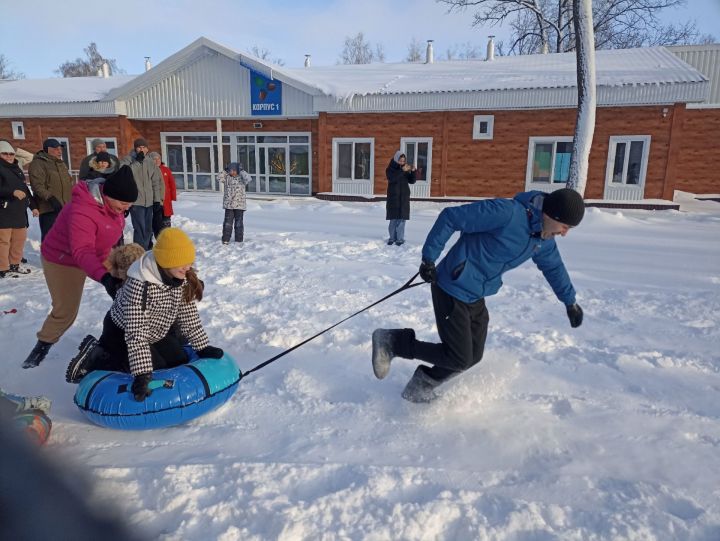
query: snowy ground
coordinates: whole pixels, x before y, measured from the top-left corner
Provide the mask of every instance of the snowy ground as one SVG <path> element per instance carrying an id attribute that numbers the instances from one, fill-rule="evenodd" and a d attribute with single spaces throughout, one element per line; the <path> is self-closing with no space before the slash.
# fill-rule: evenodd
<path id="1" fill-rule="evenodd" d="M 589 210 L 582 225 L 559 244 L 587 317 L 581 328 L 571 330 L 564 311 L 535 267 L 528 265 L 506 275 L 506 286 L 488 302 L 492 322 L 484 361 L 446 386 L 443 397 L 429 406 L 404 402 L 399 394 L 416 363 L 397 359 L 386 381 L 375 380 L 370 365 L 370 334 L 375 327 L 414 327 L 420 339 L 435 340 L 436 335 L 428 286 L 404 292 L 243 380 L 236 395 L 222 408 L 182 427 L 138 433 L 113 431 L 90 425 L 71 402 L 75 387 L 64 383 L 64 369 L 85 333 L 99 333 L 109 301 L 101 285 L 89 285 L 77 322 L 37 370 L 20 369 L 49 306 L 41 272 L 0 283 L 0 310 L 19 309 L 17 314 L 0 315 L 0 339 L 4 352 L 0 373 L 3 388 L 26 394 L 45 394 L 53 399 L 53 433 L 45 452 L 85 467 L 96 481 L 96 496 L 113 500 L 132 524 L 155 540 L 535 540 L 719 540 L 720 530 L 720 203 L 686 205 L 681 212 Z M 197 265 L 208 289 L 199 310 L 213 343 L 232 353 L 244 371 L 395 290 L 416 272 L 425 236 L 443 205 L 435 203 L 414 203 L 405 247 L 387 247 L 383 203 L 332 203 L 308 199 L 252 200 L 246 215 L 246 244 L 220 246 L 220 195 L 182 194 L 174 221 L 197 241 Z M 39 267 L 39 234 L 35 220 L 27 253 L 31 266 Z"/>

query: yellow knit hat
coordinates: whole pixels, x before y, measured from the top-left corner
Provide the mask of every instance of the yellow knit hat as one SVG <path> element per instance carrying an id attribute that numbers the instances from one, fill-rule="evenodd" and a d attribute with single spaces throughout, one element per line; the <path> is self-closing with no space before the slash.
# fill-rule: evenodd
<path id="1" fill-rule="evenodd" d="M 156 261 L 160 267 L 168 269 L 192 264 L 195 259 L 195 248 L 192 241 L 185 232 L 178 228 L 171 227 L 163 229 L 159 235 L 153 248 L 153 252 Z"/>

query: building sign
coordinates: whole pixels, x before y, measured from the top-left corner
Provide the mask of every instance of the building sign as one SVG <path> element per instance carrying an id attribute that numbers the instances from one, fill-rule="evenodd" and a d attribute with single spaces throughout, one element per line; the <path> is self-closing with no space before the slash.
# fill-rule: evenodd
<path id="1" fill-rule="evenodd" d="M 251 116 L 282 115 L 282 83 L 277 80 L 272 80 L 255 71 L 250 70 L 251 102 Z"/>

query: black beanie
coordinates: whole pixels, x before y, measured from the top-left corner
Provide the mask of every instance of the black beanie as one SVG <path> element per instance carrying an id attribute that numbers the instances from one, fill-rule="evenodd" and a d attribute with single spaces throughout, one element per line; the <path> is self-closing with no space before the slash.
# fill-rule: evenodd
<path id="1" fill-rule="evenodd" d="M 564 188 L 555 191 L 545 196 L 543 204 L 543 212 L 553 219 L 559 222 L 573 227 L 578 225 L 582 221 L 585 209 L 583 200 L 579 193 L 572 189 Z"/>
<path id="2" fill-rule="evenodd" d="M 123 165 L 114 173 L 107 178 L 104 184 L 103 194 L 107 196 L 122 202 L 134 203 L 138 197 L 138 189 L 131 169 L 127 165 Z"/>
<path id="3" fill-rule="evenodd" d="M 110 158 L 110 154 L 106 152 L 98 152 L 95 157 L 95 161 L 98 162 L 103 161 L 112 164 L 112 159 Z"/>

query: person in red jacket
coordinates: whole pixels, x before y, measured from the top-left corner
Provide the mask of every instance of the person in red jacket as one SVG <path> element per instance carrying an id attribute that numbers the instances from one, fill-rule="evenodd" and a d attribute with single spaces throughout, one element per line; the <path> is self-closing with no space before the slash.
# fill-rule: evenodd
<path id="1" fill-rule="evenodd" d="M 76 319 L 79 309 L 86 278 L 89 277 L 103 285 L 113 299 L 121 281 L 111 276 L 104 263 L 125 227 L 125 213 L 138 198 L 138 189 L 130 168 L 124 165 L 115 173 L 104 179 L 76 184 L 72 191 L 71 199 L 61 210 L 56 221 L 41 245 L 41 258 L 43 271 L 52 302 L 52 309 L 37 335 L 38 341 L 23 364 L 23 368 L 36 367 L 43 361 L 52 345 L 57 342 Z"/>
<path id="2" fill-rule="evenodd" d="M 153 216 L 153 228 L 156 239 L 161 230 L 171 226 L 171 217 L 173 213 L 172 201 L 177 201 L 177 195 L 176 182 L 170 169 L 162 162 L 160 154 L 156 152 L 152 152 L 147 156 L 154 160 L 155 165 L 160 169 L 165 186 L 165 194 L 161 211 Z"/>

